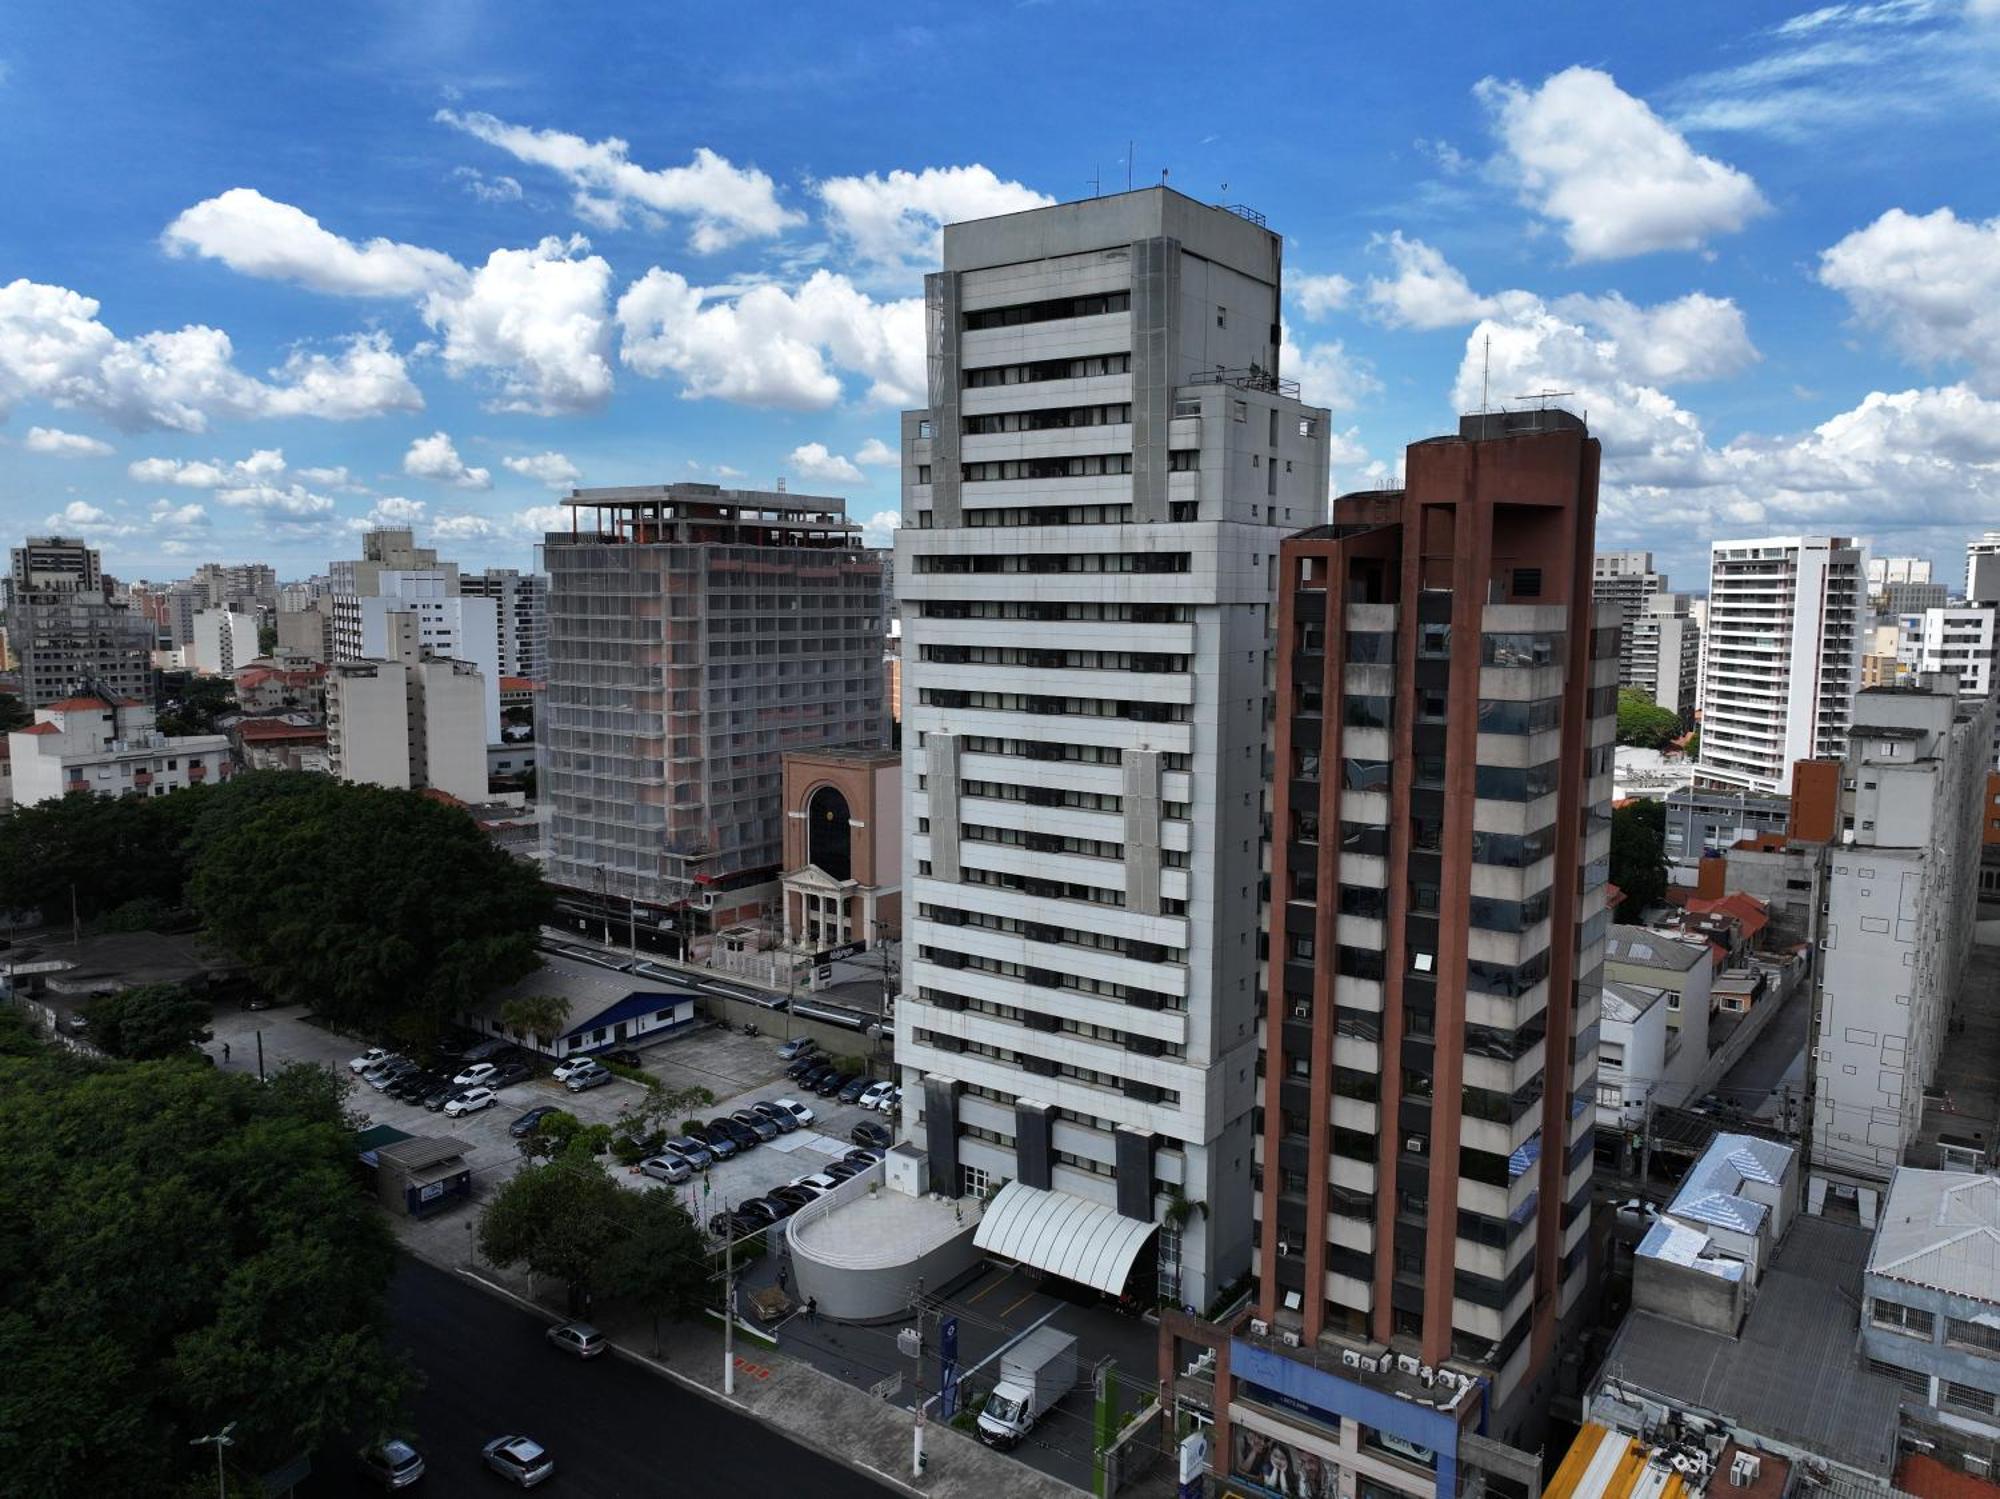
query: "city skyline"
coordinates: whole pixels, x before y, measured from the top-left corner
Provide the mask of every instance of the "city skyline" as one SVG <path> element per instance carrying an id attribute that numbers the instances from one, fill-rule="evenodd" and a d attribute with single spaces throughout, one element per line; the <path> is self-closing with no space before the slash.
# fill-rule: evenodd
<path id="1" fill-rule="evenodd" d="M 1602 548 L 1649 548 L 1680 591 L 1703 591 L 1709 539 L 1794 533 L 1852 534 L 1878 553 L 1932 557 L 1948 580 L 1999 498 L 2000 373 L 1988 320 L 2000 277 L 2000 206 L 1976 162 L 2000 96 L 1993 4 L 1802 7 L 1788 18 L 1586 16 L 1528 29 L 1468 11 L 1454 25 L 1297 11 L 1275 64 L 1249 35 L 1179 47 L 1188 27 L 1129 28 L 1110 12 L 1062 15 L 1064 49 L 1081 58 L 1136 47 L 1138 67 L 1088 70 L 1088 91 L 1045 57 L 1055 15 L 1044 7 L 930 18 L 798 15 L 778 30 L 748 18 L 655 16 L 616 40 L 563 33 L 479 5 L 272 21 L 229 6 L 194 30 L 145 14 L 85 44 L 70 15 L 28 16 L 0 52 L 0 92 L 18 124 L 0 150 L 24 201 L 0 287 L 0 460 L 13 532 L 80 534 L 119 577 L 180 575 L 199 560 L 259 558 L 290 578 L 321 570 L 367 524 L 406 524 L 468 565 L 530 566 L 545 513 L 565 486 L 693 480 L 841 495 L 879 544 L 897 510 L 896 410 L 921 403 L 921 286 L 941 222 L 1123 188 L 1168 182 L 1199 199 L 1252 204 L 1286 235 L 1284 371 L 1333 412 L 1335 490 L 1392 482 L 1402 446 L 1478 406 L 1561 389 L 1605 442 Z M 1253 111 L 1199 107 L 1216 82 L 1253 67 L 1265 88 Z M 215 91 L 172 63 L 194 49 L 236 79 Z M 1006 123 L 951 104 L 1001 93 L 1023 105 Z M 640 112 L 623 103 L 637 74 L 670 81 Z M 1562 141 L 1583 126 L 1597 147 L 1581 160 Z"/>

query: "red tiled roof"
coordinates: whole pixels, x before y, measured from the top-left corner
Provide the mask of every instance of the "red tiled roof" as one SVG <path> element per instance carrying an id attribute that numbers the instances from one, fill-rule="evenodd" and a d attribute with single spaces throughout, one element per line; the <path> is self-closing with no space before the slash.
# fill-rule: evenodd
<path id="1" fill-rule="evenodd" d="M 422 788 L 421 795 L 446 806 L 465 808 L 469 805 L 438 788 Z"/>
<path id="2" fill-rule="evenodd" d="M 1753 940 L 1770 923 L 1766 904 L 1748 893 L 1738 891 L 1713 899 L 1691 898 L 1685 904 L 1689 912 L 1697 915 L 1718 914 L 1730 917 L 1737 921 L 1746 940 Z"/>
<path id="3" fill-rule="evenodd" d="M 1911 1454 L 1904 1457 L 1896 1469 L 1894 1481 L 1896 1487 L 1921 1499 L 1996 1499 L 2000 1494 L 2000 1485 L 1953 1468 L 1927 1455 Z"/>
<path id="4" fill-rule="evenodd" d="M 15 732 L 38 735 L 54 734 L 62 732 L 59 726 L 51 722 L 41 721 Z"/>
<path id="5" fill-rule="evenodd" d="M 511 692 L 540 690 L 540 684 L 531 678 L 516 676 L 502 676 L 499 681 L 499 690 Z"/>
<path id="6" fill-rule="evenodd" d="M 74 711 L 89 710 L 108 711 L 109 705 L 104 699 L 82 696 L 63 700 L 47 706 L 53 711 Z"/>
<path id="7" fill-rule="evenodd" d="M 326 727 L 316 725 L 303 725 L 271 720 L 244 719 L 234 727 L 240 740 L 256 742 L 297 741 L 324 741 L 327 736 Z"/>

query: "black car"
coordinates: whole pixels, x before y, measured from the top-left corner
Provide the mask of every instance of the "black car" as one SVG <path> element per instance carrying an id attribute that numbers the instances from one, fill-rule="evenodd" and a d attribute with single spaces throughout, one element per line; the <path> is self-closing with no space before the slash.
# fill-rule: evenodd
<path id="1" fill-rule="evenodd" d="M 497 1071 L 487 1078 L 484 1085 L 495 1089 L 527 1081 L 533 1075 L 527 1063 L 519 1061 L 509 1061 L 497 1064 Z"/>
<path id="2" fill-rule="evenodd" d="M 788 1078 L 797 1081 L 824 1069 L 826 1065 L 817 1055 L 807 1055 L 796 1060 L 786 1067 L 784 1075 Z"/>
<path id="3" fill-rule="evenodd" d="M 751 1200 L 754 1204 L 770 1214 L 773 1223 L 782 1221 L 798 1211 L 804 1204 L 798 1200 L 796 1194 L 781 1195 L 775 1192 L 765 1197 Z"/>
<path id="4" fill-rule="evenodd" d="M 724 1116 L 711 1121 L 711 1131 L 719 1129 L 737 1144 L 739 1152 L 753 1150 L 761 1141 L 757 1133 L 748 1126 L 741 1123 L 732 1118 Z"/>
<path id="5" fill-rule="evenodd" d="M 432 1112 L 439 1112 L 450 1099 L 457 1096 L 461 1089 L 444 1078 L 435 1087 L 424 1095 L 420 1102 L 425 1109 Z"/>
<path id="6" fill-rule="evenodd" d="M 515 1138 L 524 1138 L 534 1133 L 542 1120 L 560 1111 L 555 1105 L 544 1105 L 529 1110 L 514 1120 L 510 1126 L 510 1134 Z"/>
<path id="7" fill-rule="evenodd" d="M 716 1128 L 713 1124 L 704 1125 L 697 1122 L 690 1124 L 688 1131 L 689 1136 L 706 1146 L 716 1160 L 730 1159 L 739 1153 L 740 1148 L 733 1135 Z"/>
<path id="8" fill-rule="evenodd" d="M 599 1061 L 606 1064 L 616 1064 L 636 1068 L 642 1066 L 642 1060 L 638 1051 L 627 1048 L 599 1052 L 594 1054 Z"/>
<path id="9" fill-rule="evenodd" d="M 812 1088 L 818 1096 L 829 1097 L 836 1095 L 850 1083 L 855 1080 L 854 1075 L 836 1072 L 830 1074 Z"/>
<path id="10" fill-rule="evenodd" d="M 841 1104 L 853 1104 L 858 1103 L 863 1093 L 873 1086 L 873 1081 L 864 1074 L 856 1076 L 839 1090 L 837 1097 Z"/>
<path id="11" fill-rule="evenodd" d="M 804 1185 L 790 1185 L 776 1188 L 765 1195 L 769 1198 L 791 1204 L 794 1210 L 800 1208 L 817 1199 L 820 1194 L 812 1188 Z"/>
<path id="12" fill-rule="evenodd" d="M 751 1111 L 772 1123 L 781 1134 L 793 1132 L 800 1127 L 797 1119 L 787 1111 L 770 1102 L 761 1102 L 751 1106 Z"/>
<path id="13" fill-rule="evenodd" d="M 734 1216 L 738 1224 L 748 1231 L 768 1226 L 778 1220 L 779 1215 L 774 1210 L 774 1206 L 759 1197 L 740 1204 L 734 1211 Z"/>
<path id="14" fill-rule="evenodd" d="M 858 1145 L 886 1149 L 892 1142 L 893 1138 L 888 1128 L 874 1121 L 864 1120 L 853 1128 L 849 1137 Z"/>
<path id="15" fill-rule="evenodd" d="M 730 1117 L 732 1121 L 752 1131 L 760 1141 L 769 1141 L 775 1139 L 780 1132 L 775 1122 L 753 1109 L 745 1108 L 734 1112 Z"/>
<path id="16" fill-rule="evenodd" d="M 841 1158 L 843 1163 L 860 1166 L 864 1168 L 883 1159 L 883 1152 L 879 1149 L 856 1148 L 849 1151 Z"/>
<path id="17" fill-rule="evenodd" d="M 848 1160 L 843 1160 L 829 1164 L 824 1169 L 824 1174 L 833 1178 L 836 1182 L 846 1180 L 861 1173 L 867 1167 Z"/>
<path id="18" fill-rule="evenodd" d="M 838 1069 L 821 1060 L 813 1060 L 798 1076 L 797 1080 L 804 1088 L 811 1089 L 830 1075 L 837 1075 Z"/>

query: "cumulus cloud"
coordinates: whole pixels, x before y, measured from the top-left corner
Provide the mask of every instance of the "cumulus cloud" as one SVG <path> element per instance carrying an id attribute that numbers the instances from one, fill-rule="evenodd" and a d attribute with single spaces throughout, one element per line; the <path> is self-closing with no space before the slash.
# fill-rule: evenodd
<path id="1" fill-rule="evenodd" d="M 897 451 L 877 438 L 869 437 L 854 456 L 854 461 L 861 466 L 893 466 L 900 464 L 900 456 Z"/>
<path id="2" fill-rule="evenodd" d="M 295 482 L 290 484 L 254 483 L 222 488 L 215 492 L 215 502 L 228 508 L 251 511 L 269 516 L 308 519 L 329 516 L 335 508 L 332 499 Z"/>
<path id="3" fill-rule="evenodd" d="M 1643 101 L 1623 92 L 1608 73 L 1575 65 L 1549 77 L 1536 89 L 1487 77 L 1475 93 L 1491 110 L 1497 135 L 1520 184 L 1524 201 L 1563 227 L 1564 238 L 1577 261 L 1616 259 L 1659 251 L 1696 249 L 1716 235 L 1735 232 L 1769 207 L 1750 176 L 1697 151 Z"/>
<path id="4" fill-rule="evenodd" d="M 867 381 L 866 399 L 876 405 L 907 406 L 921 402 L 926 387 L 921 298 L 877 302 L 844 277 L 821 269 L 795 290 L 768 283 L 740 290 L 693 287 L 678 273 L 655 267 L 628 288 L 616 306 L 622 333 L 621 361 L 644 376 L 678 376 L 686 399 L 718 398 L 754 405 L 806 410 L 831 407 L 843 397 L 842 371 Z"/>
<path id="5" fill-rule="evenodd" d="M 428 510 L 427 502 L 398 496 L 378 498 L 370 509 L 363 523 L 365 529 L 416 527 L 425 520 Z"/>
<path id="6" fill-rule="evenodd" d="M 300 468 L 295 471 L 299 478 L 311 484 L 356 492 L 365 492 L 366 486 L 358 484 L 352 477 L 347 467 L 343 465 L 331 466 L 312 466 Z"/>
<path id="7" fill-rule="evenodd" d="M 123 431 L 162 428 L 201 433 L 213 419 L 300 416 L 345 420 L 422 407 L 422 398 L 385 334 L 362 334 L 341 342 L 337 354 L 297 349 L 265 381 L 236 368 L 231 338 L 221 330 L 198 325 L 122 338 L 99 320 L 100 303 L 68 288 L 19 279 L 0 289 L 0 418 L 21 401 L 36 399 L 95 414 Z"/>
<path id="8" fill-rule="evenodd" d="M 1306 319 L 1317 321 L 1346 306 L 1354 290 L 1354 283 L 1340 274 L 1295 277 L 1290 286 L 1292 298 Z"/>
<path id="9" fill-rule="evenodd" d="M 803 477 L 819 481 L 857 483 L 865 477 L 855 463 L 843 456 L 830 452 L 824 443 L 812 442 L 794 448 L 788 458 L 788 467 Z"/>
<path id="10" fill-rule="evenodd" d="M 1476 294 L 1463 274 L 1448 262 L 1444 254 L 1424 241 L 1404 236 L 1400 230 L 1374 239 L 1373 246 L 1389 253 L 1395 269 L 1394 277 L 1369 279 L 1366 295 L 1374 317 L 1392 326 L 1431 329 L 1461 324 L 1489 315 L 1498 306 L 1494 299 Z"/>
<path id="11" fill-rule="evenodd" d="M 1919 216 L 1894 208 L 1821 253 L 1820 282 L 1844 295 L 1863 324 L 1882 331 L 1900 351 L 1923 363 L 1962 362 L 1971 368 L 1983 389 L 2000 390 L 2000 216 L 1982 222 L 1960 219 L 1949 207 Z"/>
<path id="12" fill-rule="evenodd" d="M 45 524 L 54 533 L 81 536 L 87 539 L 101 539 L 134 534 L 139 528 L 96 505 L 80 500 L 74 500 L 47 518 Z"/>
<path id="13" fill-rule="evenodd" d="M 699 253 L 713 252 L 748 239 L 773 236 L 803 219 L 779 203 L 772 180 L 759 169 L 738 167 L 707 147 L 697 148 L 689 165 L 649 170 L 632 161 L 628 142 L 611 136 L 594 142 L 570 133 L 510 124 L 484 112 L 461 113 L 440 109 L 434 118 L 505 152 L 523 163 L 555 171 L 573 188 L 573 207 L 580 217 L 601 228 L 618 228 L 631 217 L 652 228 L 669 219 L 692 220 L 688 246 Z"/>
<path id="14" fill-rule="evenodd" d="M 287 466 L 282 449 L 260 449 L 239 460 L 190 460 L 153 457 L 136 460 L 127 466 L 131 479 L 144 484 L 167 484 L 185 488 L 212 489 L 269 484 L 287 472 Z"/>
<path id="15" fill-rule="evenodd" d="M 495 384 L 494 409 L 541 414 L 583 411 L 601 406 L 613 390 L 608 307 L 611 267 L 580 235 L 566 240 L 548 236 L 531 249 L 496 249 L 462 288 L 434 290 L 423 302 L 423 318 L 442 335 L 441 355 L 447 371 L 455 377 L 483 377 Z"/>
<path id="16" fill-rule="evenodd" d="M 95 438 L 45 426 L 32 426 L 25 435 L 22 446 L 29 452 L 68 457 L 85 457 L 106 456 L 115 451 L 112 445 Z"/>
<path id="17" fill-rule="evenodd" d="M 899 271 L 920 273 L 935 268 L 942 254 L 942 227 L 945 223 L 988 217 L 1048 205 L 1056 200 L 1020 183 L 1001 179 L 984 165 L 971 165 L 831 178 L 817 184 L 828 227 L 837 241 L 860 260 Z"/>
<path id="18" fill-rule="evenodd" d="M 377 238 L 358 244 L 325 229 L 317 219 L 292 205 L 270 199 L 252 188 L 234 188 L 185 210 L 164 231 L 161 242 L 171 255 L 193 254 L 220 261 L 238 273 L 265 279 L 290 281 L 326 294 L 367 297 L 409 297 L 463 282 L 465 271 L 450 257 L 437 251 Z"/>
<path id="19" fill-rule="evenodd" d="M 1299 380 L 1301 398 L 1308 404 L 1339 410 L 1347 409 L 1382 388 L 1367 361 L 1348 352 L 1340 340 L 1302 346 L 1294 342 L 1289 327 L 1283 327 L 1278 367 L 1286 378 Z"/>
<path id="20" fill-rule="evenodd" d="M 580 470 L 566 455 L 555 451 L 545 451 L 538 454 L 502 458 L 503 465 L 512 472 L 534 480 L 558 491 L 566 490 L 574 486 L 581 476 Z"/>
<path id="21" fill-rule="evenodd" d="M 156 500 L 149 506 L 148 517 L 154 526 L 183 530 L 204 527 L 209 523 L 205 507 L 198 502 L 188 502 L 177 505 L 168 500 Z"/>
<path id="22" fill-rule="evenodd" d="M 868 546 L 886 548 L 894 545 L 894 534 L 900 525 L 901 517 L 899 511 L 885 510 L 874 514 L 863 525 L 863 539 Z"/>
<path id="23" fill-rule="evenodd" d="M 466 465 L 446 432 L 441 430 L 413 441 L 403 458 L 402 469 L 405 474 L 460 488 L 482 490 L 492 488 L 491 470 Z"/>
<path id="24" fill-rule="evenodd" d="M 437 518 L 429 528 L 429 537 L 434 541 L 453 541 L 457 542 L 487 540 L 501 534 L 503 528 L 488 517 L 470 513 L 461 513 Z"/>
<path id="25" fill-rule="evenodd" d="M 519 201 L 524 197 L 522 186 L 516 178 L 502 174 L 488 174 L 469 166 L 460 166 L 454 169 L 453 177 L 468 194 L 483 202 L 496 203 Z"/>

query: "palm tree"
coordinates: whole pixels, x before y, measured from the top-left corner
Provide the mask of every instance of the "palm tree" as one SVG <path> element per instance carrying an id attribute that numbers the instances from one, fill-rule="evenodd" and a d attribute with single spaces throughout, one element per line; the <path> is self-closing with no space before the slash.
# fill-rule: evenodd
<path id="1" fill-rule="evenodd" d="M 544 1050 L 562 1030 L 571 1012 L 571 1001 L 556 995 L 538 994 L 521 996 L 507 1000 L 502 1006 L 500 1016 L 502 1023 L 518 1037 L 524 1031 L 533 1034 Z"/>

